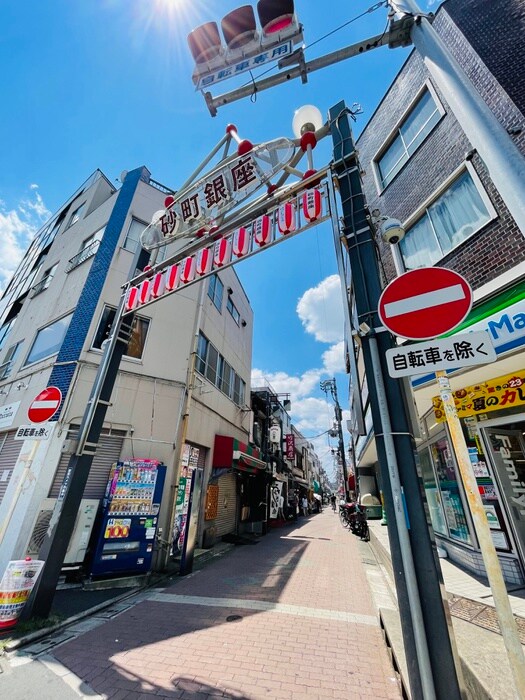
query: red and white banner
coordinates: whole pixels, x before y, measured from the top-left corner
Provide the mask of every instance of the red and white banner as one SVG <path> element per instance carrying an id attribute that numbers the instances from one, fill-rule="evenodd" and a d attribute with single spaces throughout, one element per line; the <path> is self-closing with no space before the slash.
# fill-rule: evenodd
<path id="1" fill-rule="evenodd" d="M 236 230 L 233 236 L 232 246 L 233 254 L 237 257 L 241 257 L 245 255 L 249 252 L 250 244 L 250 238 L 249 231 L 246 227 L 241 227 Z"/>
<path id="2" fill-rule="evenodd" d="M 278 214 L 278 226 L 279 230 L 282 234 L 286 234 L 295 231 L 296 227 L 296 208 L 294 202 L 287 202 L 279 207 Z"/>
<path id="3" fill-rule="evenodd" d="M 255 220 L 253 224 L 254 239 L 257 244 L 262 247 L 271 241 L 271 221 L 269 216 L 263 215 Z"/>

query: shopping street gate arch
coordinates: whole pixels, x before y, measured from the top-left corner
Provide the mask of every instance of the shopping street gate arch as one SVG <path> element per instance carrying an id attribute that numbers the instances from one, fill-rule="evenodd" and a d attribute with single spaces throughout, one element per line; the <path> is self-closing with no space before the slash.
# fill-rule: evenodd
<path id="1" fill-rule="evenodd" d="M 301 233 L 333 217 L 331 209 L 331 200 L 327 175 L 329 171 L 328 165 L 308 178 L 275 192 L 273 196 L 251 206 L 225 229 L 195 240 L 161 263 L 135 277 L 124 286 L 125 294 L 123 316 L 130 314 L 235 264 L 253 256 Z"/>

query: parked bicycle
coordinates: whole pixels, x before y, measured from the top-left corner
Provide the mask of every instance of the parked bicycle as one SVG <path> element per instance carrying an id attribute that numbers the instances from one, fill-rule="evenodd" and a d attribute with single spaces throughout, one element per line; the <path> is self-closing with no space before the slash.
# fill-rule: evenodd
<path id="1" fill-rule="evenodd" d="M 349 528 L 354 535 L 359 536 L 363 541 L 368 541 L 370 537 L 369 532 L 369 527 L 367 521 L 366 508 L 356 502 L 341 504 L 339 508 L 339 516 L 343 526 Z"/>

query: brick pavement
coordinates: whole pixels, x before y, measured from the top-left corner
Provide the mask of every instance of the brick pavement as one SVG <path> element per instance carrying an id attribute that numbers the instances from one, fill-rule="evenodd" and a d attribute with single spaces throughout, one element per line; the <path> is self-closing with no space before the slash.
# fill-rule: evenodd
<path id="1" fill-rule="evenodd" d="M 161 698 L 201 699 L 222 697 L 239 700 L 326 698 L 393 700 L 401 697 L 377 621 L 362 560 L 362 543 L 341 527 L 337 516 L 330 509 L 321 514 L 272 532 L 253 546 L 241 546 L 195 573 L 147 595 L 146 599 L 100 626 L 52 650 L 53 657 L 102 697 L 114 700 L 151 700 Z"/>

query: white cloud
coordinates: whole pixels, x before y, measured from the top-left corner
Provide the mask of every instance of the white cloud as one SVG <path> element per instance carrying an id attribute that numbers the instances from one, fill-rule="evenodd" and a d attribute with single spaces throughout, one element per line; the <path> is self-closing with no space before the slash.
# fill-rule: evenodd
<path id="1" fill-rule="evenodd" d="M 292 402 L 310 394 L 314 388 L 318 386 L 322 372 L 321 370 L 313 369 L 308 370 L 300 376 L 292 376 L 282 371 L 272 372 L 267 372 L 254 368 L 251 377 L 251 387 L 263 387 L 269 385 L 277 393 L 286 393 L 290 395 Z"/>
<path id="2" fill-rule="evenodd" d="M 6 203 L 0 200 L 0 289 L 3 289 L 15 270 L 30 242 L 39 228 L 50 217 L 51 213 L 45 205 L 37 189 L 38 185 L 30 184 L 31 198 L 21 200 L 15 208 L 8 209 Z"/>
<path id="3" fill-rule="evenodd" d="M 322 354 L 323 365 L 327 374 L 332 375 L 345 372 L 344 343 L 342 340 L 338 343 L 333 345 Z"/>
<path id="4" fill-rule="evenodd" d="M 306 331 L 314 336 L 316 340 L 327 343 L 339 342 L 343 337 L 344 327 L 340 279 L 338 275 L 333 275 L 326 278 L 315 287 L 308 289 L 299 300 L 297 306 L 297 312 Z"/>

